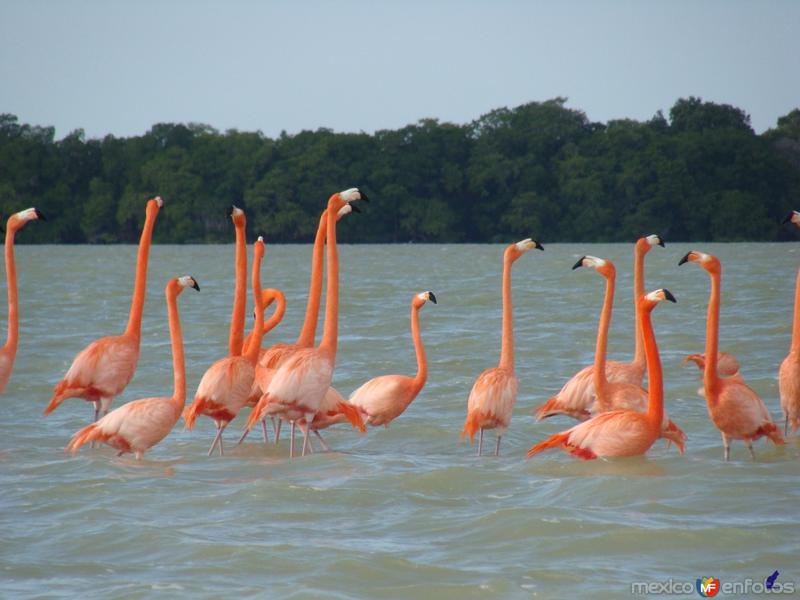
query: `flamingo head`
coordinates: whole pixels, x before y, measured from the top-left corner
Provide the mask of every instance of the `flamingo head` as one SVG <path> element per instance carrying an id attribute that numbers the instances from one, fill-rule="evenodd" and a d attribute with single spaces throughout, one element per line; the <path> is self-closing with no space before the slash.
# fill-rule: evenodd
<path id="1" fill-rule="evenodd" d="M 609 259 L 604 259 L 589 255 L 585 255 L 578 260 L 572 267 L 573 270 L 582 267 L 594 268 L 599 273 L 606 278 L 615 277 L 615 265 Z"/>
<path id="2" fill-rule="evenodd" d="M 638 239 L 636 245 L 638 250 L 646 254 L 652 247 L 657 245 L 665 248 L 665 244 L 662 238 L 657 234 L 652 234 L 650 235 L 644 236 Z"/>
<path id="3" fill-rule="evenodd" d="M 358 188 L 354 187 L 334 194 L 329 198 L 328 205 L 329 208 L 333 207 L 333 209 L 337 212 L 347 204 L 360 200 L 369 201 L 365 193 L 361 192 Z"/>
<path id="4" fill-rule="evenodd" d="M 796 227 L 800 228 L 800 212 L 793 210 L 783 219 L 782 224 L 791 223 L 795 225 Z"/>
<path id="5" fill-rule="evenodd" d="M 232 205 L 229 210 L 228 215 L 232 220 L 235 226 L 243 226 L 246 220 L 244 210 L 234 205 Z"/>
<path id="6" fill-rule="evenodd" d="M 253 246 L 253 254 L 254 260 L 259 260 L 263 258 L 265 250 L 265 245 L 264 241 L 263 236 L 259 236 Z"/>
<path id="7" fill-rule="evenodd" d="M 181 276 L 176 279 L 177 284 L 179 292 L 188 287 L 195 289 L 197 291 L 201 291 L 197 282 L 193 277 L 189 276 Z"/>
<path id="8" fill-rule="evenodd" d="M 148 201 L 146 207 L 146 216 L 151 217 L 155 217 L 163 206 L 163 200 L 160 196 L 156 196 Z"/>
<path id="9" fill-rule="evenodd" d="M 346 215 L 352 213 L 360 213 L 362 212 L 357 206 L 352 204 L 347 203 L 339 209 L 337 213 L 337 221 Z"/>
<path id="10" fill-rule="evenodd" d="M 692 262 L 696 263 L 705 270 L 710 273 L 719 273 L 721 270 L 721 264 L 718 258 L 713 255 L 697 251 L 690 251 L 678 262 L 679 266 L 688 262 Z"/>
<path id="11" fill-rule="evenodd" d="M 685 357 L 683 361 L 684 364 L 688 364 L 690 362 L 694 362 L 698 368 L 702 371 L 705 366 L 705 359 L 704 354 L 690 354 Z"/>
<path id="12" fill-rule="evenodd" d="M 435 294 L 431 291 L 425 291 L 415 295 L 412 299 L 412 307 L 418 309 L 422 306 L 428 301 L 430 301 L 435 304 L 437 304 L 437 300 Z"/>
<path id="13" fill-rule="evenodd" d="M 659 302 L 665 301 L 676 303 L 677 301 L 673 294 L 664 288 L 661 288 L 648 293 L 639 298 L 639 307 L 650 312 Z"/>
<path id="14" fill-rule="evenodd" d="M 20 229 L 28 222 L 34 220 L 41 220 L 45 221 L 46 219 L 42 213 L 37 209 L 32 207 L 16 213 L 12 215 L 9 218 L 7 222 L 7 227 L 9 231 L 14 232 Z"/>
<path id="15" fill-rule="evenodd" d="M 543 251 L 544 247 L 538 242 L 530 238 L 525 239 L 509 245 L 505 251 L 505 257 L 512 261 L 516 260 L 531 249 L 538 249 Z"/>

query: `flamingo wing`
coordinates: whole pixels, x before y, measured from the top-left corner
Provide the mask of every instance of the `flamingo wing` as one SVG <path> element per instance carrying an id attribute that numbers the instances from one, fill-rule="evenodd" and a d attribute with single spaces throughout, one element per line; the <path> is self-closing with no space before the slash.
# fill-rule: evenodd
<path id="1" fill-rule="evenodd" d="M 357 407 L 367 415 L 367 422 L 371 425 L 386 425 L 402 413 L 414 398 L 411 394 L 411 386 L 412 378 L 401 375 L 385 375 L 371 379 L 363 384 L 350 395 L 350 403 Z"/>

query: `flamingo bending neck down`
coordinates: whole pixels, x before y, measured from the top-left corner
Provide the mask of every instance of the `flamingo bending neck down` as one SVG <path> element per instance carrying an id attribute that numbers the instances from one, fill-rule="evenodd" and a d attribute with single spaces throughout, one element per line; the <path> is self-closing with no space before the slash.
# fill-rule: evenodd
<path id="1" fill-rule="evenodd" d="M 794 434 L 800 426 L 800 269 L 797 271 L 792 330 L 792 338 L 790 351 L 780 365 L 779 374 L 779 382 L 780 402 L 784 417 L 784 436 L 788 435 L 790 425 Z M 794 210 L 782 221 L 785 223 L 789 222 L 800 228 L 800 212 Z"/>
<path id="2" fill-rule="evenodd" d="M 427 379 L 428 369 L 426 356 L 420 333 L 419 312 L 422 306 L 429 300 L 436 305 L 437 301 L 433 292 L 426 291 L 413 296 L 411 302 L 411 330 L 417 361 L 417 374 L 413 377 L 402 375 L 385 375 L 373 378 L 362 385 L 351 394 L 349 403 L 359 410 L 367 424 L 375 426 L 382 425 L 386 426 L 406 410 L 422 389 Z"/>
<path id="3" fill-rule="evenodd" d="M 206 415 L 214 421 L 217 431 L 216 435 L 208 451 L 209 456 L 213 453 L 214 447 L 218 445 L 219 454 L 224 455 L 222 436 L 225 429 L 246 403 L 255 375 L 255 368 L 264 332 L 264 313 L 260 277 L 260 270 L 264 252 L 263 238 L 259 237 L 253 247 L 252 286 L 255 306 L 255 321 L 246 354 L 226 357 L 215 362 L 202 377 L 193 401 L 184 414 L 186 429 L 192 430 L 198 415 Z"/>
<path id="4" fill-rule="evenodd" d="M 266 416 L 273 415 L 287 419 L 291 424 L 290 458 L 294 455 L 293 444 L 294 432 L 297 421 L 304 418 L 307 423 L 312 422 L 315 415 L 319 410 L 324 396 L 330 386 L 336 359 L 338 330 L 339 276 L 339 264 L 336 240 L 336 228 L 337 214 L 346 204 L 365 197 L 356 187 L 332 195 L 328 200 L 327 233 L 327 266 L 328 272 L 326 296 L 325 322 L 321 341 L 318 347 L 298 349 L 282 362 L 270 379 L 267 389 L 251 413 L 246 426 L 248 430 Z M 309 428 L 305 427 L 302 456 L 307 452 Z"/>
<path id="5" fill-rule="evenodd" d="M 143 453 L 163 439 L 172 429 L 179 419 L 184 406 L 186 393 L 184 352 L 181 327 L 177 304 L 177 296 L 187 287 L 191 287 L 199 291 L 199 286 L 192 277 L 186 276 L 169 280 L 165 290 L 172 351 L 174 384 L 174 390 L 171 398 L 157 397 L 135 400 L 119 407 L 93 423 L 75 433 L 65 451 L 74 453 L 84 444 L 97 441 L 119 450 L 118 457 L 127 452 L 133 453 L 137 460 L 142 458 Z"/>
<path id="6" fill-rule="evenodd" d="M 645 293 L 644 263 L 646 254 L 656 245 L 666 247 L 660 235 L 652 234 L 638 239 L 634 246 L 634 283 L 633 287 L 634 297 L 635 345 L 633 361 L 627 363 L 612 361 L 606 361 L 606 376 L 611 383 L 627 383 L 641 387 L 645 371 L 645 360 L 638 316 L 638 298 Z M 535 413 L 538 421 L 561 414 L 580 420 L 586 420 L 592 416 L 592 407 L 595 402 L 595 392 L 593 378 L 594 364 L 585 367 L 568 380 L 558 393 L 537 409 Z"/>
<path id="7" fill-rule="evenodd" d="M 504 253 L 502 283 L 502 332 L 501 353 L 498 367 L 486 369 L 477 378 L 468 397 L 467 415 L 460 437 L 469 436 L 471 444 L 475 434 L 479 433 L 478 456 L 482 454 L 483 433 L 485 429 L 496 429 L 495 456 L 499 456 L 501 438 L 509 426 L 518 390 L 518 382 L 514 369 L 513 326 L 512 320 L 511 271 L 513 263 L 525 253 L 534 248 L 544 250 L 540 243 L 528 238 L 506 248 Z"/>
<path id="8" fill-rule="evenodd" d="M 46 220 L 43 214 L 36 208 L 30 208 L 14 214 L 7 220 L 5 239 L 5 262 L 7 281 L 8 311 L 7 339 L 0 351 L 0 394 L 3 393 L 13 370 L 18 345 L 19 323 L 18 293 L 16 269 L 14 254 L 14 241 L 16 232 L 23 228 L 31 220 Z"/>
<path id="9" fill-rule="evenodd" d="M 164 202 L 159 196 L 147 202 L 145 223 L 142 232 L 138 250 L 135 281 L 128 324 L 123 335 L 103 337 L 91 343 L 76 356 L 64 377 L 55 387 L 52 399 L 43 414 L 48 415 L 67 398 L 78 397 L 94 403 L 94 421 L 98 418 L 100 411 L 106 414 L 114 397 L 121 393 L 131 380 L 135 372 L 140 352 L 141 325 L 145 299 L 148 262 L 153 229 L 158 213 Z"/>
<path id="10" fill-rule="evenodd" d="M 661 435 L 664 416 L 663 397 L 663 379 L 660 359 L 651 320 L 651 313 L 656 304 L 664 300 L 675 302 L 674 296 L 667 289 L 660 289 L 640 297 L 638 316 L 640 322 L 647 367 L 649 391 L 646 413 L 635 410 L 620 409 L 600 414 L 565 431 L 555 434 L 546 440 L 530 448 L 527 454 L 528 459 L 549 448 L 560 448 L 568 453 L 585 460 L 603 457 L 635 456 L 645 454 Z"/>
<path id="11" fill-rule="evenodd" d="M 762 399 L 739 377 L 724 378 L 719 376 L 717 361 L 719 353 L 719 322 L 721 287 L 721 264 L 718 258 L 712 255 L 696 251 L 690 251 L 679 261 L 679 265 L 689 262 L 696 263 L 710 275 L 711 287 L 707 315 L 704 379 L 704 393 L 710 418 L 721 433 L 724 449 L 724 460 L 730 460 L 730 439 L 742 439 L 755 460 L 755 454 L 751 442 L 765 435 L 776 445 L 784 444 L 782 435 L 772 420 Z"/>

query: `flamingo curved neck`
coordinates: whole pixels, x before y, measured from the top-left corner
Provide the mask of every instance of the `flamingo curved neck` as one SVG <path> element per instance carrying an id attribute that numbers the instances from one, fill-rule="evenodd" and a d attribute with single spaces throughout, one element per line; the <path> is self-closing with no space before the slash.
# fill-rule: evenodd
<path id="1" fill-rule="evenodd" d="M 338 325 L 339 267 L 336 234 L 336 209 L 334 204 L 329 203 L 327 221 L 327 278 L 326 301 L 324 330 L 319 349 L 330 356 L 332 363 L 335 363 L 337 349 Z"/>
<path id="2" fill-rule="evenodd" d="M 659 353 L 651 320 L 651 311 L 640 309 L 640 316 L 644 350 L 646 358 L 648 377 L 648 403 L 647 416 L 649 421 L 657 431 L 660 430 L 664 415 L 663 396 L 663 376 Z"/>
<path id="3" fill-rule="evenodd" d="M 514 350 L 513 327 L 513 314 L 511 280 L 511 270 L 513 262 L 510 258 L 504 256 L 504 262 L 502 280 L 502 330 L 501 353 L 499 363 L 499 367 L 514 371 Z"/>
<path id="4" fill-rule="evenodd" d="M 605 393 L 608 382 L 606 374 L 606 359 L 608 335 L 612 314 L 614 293 L 615 291 L 615 277 L 612 275 L 606 277 L 606 286 L 603 305 L 601 310 L 596 343 L 595 358 L 593 374 L 593 381 L 598 398 Z"/>
<path id="5" fill-rule="evenodd" d="M 417 362 L 417 372 L 413 380 L 414 389 L 418 392 L 424 385 L 427 379 L 428 372 L 427 359 L 420 333 L 419 316 L 420 307 L 416 307 L 412 304 L 411 313 L 411 330 Z"/>
<path id="6" fill-rule="evenodd" d="M 704 381 L 705 397 L 709 403 L 715 402 L 716 396 L 714 392 L 719 379 L 717 369 L 718 359 L 718 347 L 721 283 L 721 272 L 709 273 L 711 280 L 711 287 L 707 313 L 707 324 L 705 354 Z"/>
<path id="7" fill-rule="evenodd" d="M 260 270 L 264 252 L 254 251 L 253 267 L 252 274 L 252 285 L 255 307 L 255 320 L 251 336 L 252 338 L 245 356 L 250 363 L 255 366 L 258 360 L 260 350 L 262 341 L 265 334 L 264 321 L 264 303 L 261 291 Z"/>
<path id="8" fill-rule="evenodd" d="M 7 281 L 8 314 L 7 335 L 7 339 L 3 348 L 3 352 L 15 355 L 18 343 L 18 296 L 17 279 L 14 255 L 14 243 L 15 229 L 12 227 L 9 219 L 6 231 L 5 240 L 5 261 Z"/>
<path id="9" fill-rule="evenodd" d="M 156 216 L 155 212 L 148 212 L 142 232 L 138 249 L 135 282 L 129 318 L 125 333 L 125 335 L 140 340 L 142 316 L 146 292 L 146 284 L 150 245 Z"/>
<path id="10" fill-rule="evenodd" d="M 173 288 L 167 290 L 167 304 L 173 363 L 174 389 L 172 400 L 176 407 L 180 410 L 184 406 L 186 395 L 185 362 L 183 343 L 182 331 L 177 304 L 178 292 Z"/>
<path id="11" fill-rule="evenodd" d="M 320 218 L 312 252 L 311 275 L 304 323 L 295 344 L 302 347 L 313 347 L 318 322 L 323 280 L 323 264 L 325 244 L 327 233 L 327 218 L 328 210 L 326 209 L 322 214 Z"/>
<path id="12" fill-rule="evenodd" d="M 645 355 L 642 337 L 641 324 L 641 309 L 639 305 L 638 299 L 645 294 L 644 265 L 646 252 L 638 243 L 635 247 L 634 268 L 634 283 L 633 287 L 634 297 L 635 329 L 635 344 L 633 364 L 638 367 L 643 369 L 645 365 Z"/>
<path id="13" fill-rule="evenodd" d="M 796 360 L 800 361 L 800 269 L 798 269 L 796 280 L 796 284 L 794 308 L 793 319 L 792 334 L 791 353 Z"/>
<path id="14" fill-rule="evenodd" d="M 235 288 L 229 337 L 229 356 L 238 356 L 242 354 L 243 350 L 247 282 L 247 255 L 245 233 L 245 221 L 237 219 L 235 223 Z"/>

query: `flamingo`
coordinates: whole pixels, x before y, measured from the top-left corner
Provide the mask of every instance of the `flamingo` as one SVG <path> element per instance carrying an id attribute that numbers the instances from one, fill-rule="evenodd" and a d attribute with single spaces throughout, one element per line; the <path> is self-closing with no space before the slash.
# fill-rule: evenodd
<path id="1" fill-rule="evenodd" d="M 118 450 L 118 456 L 132 452 L 139 461 L 145 452 L 163 439 L 172 429 L 180 417 L 185 401 L 186 391 L 184 354 L 181 327 L 177 303 L 177 298 L 185 288 L 192 287 L 199 292 L 199 285 L 192 277 L 184 276 L 169 280 L 165 290 L 173 360 L 174 388 L 172 398 L 156 397 L 134 400 L 115 409 L 96 422 L 85 427 L 74 434 L 65 451 L 75 454 L 82 445 L 91 442 L 102 442 Z"/>
<path id="2" fill-rule="evenodd" d="M 153 228 L 160 209 L 164 204 L 160 196 L 147 201 L 146 217 L 139 244 L 134 289 L 128 323 L 125 332 L 119 336 L 107 336 L 92 342 L 76 356 L 64 377 L 55 387 L 52 399 L 44 411 L 44 415 L 50 414 L 67 398 L 78 397 L 94 403 L 94 421 L 97 421 L 100 411 L 107 414 L 114 397 L 121 393 L 132 379 L 137 366 L 140 350 L 141 326 L 146 290 L 147 268 Z"/>
<path id="3" fill-rule="evenodd" d="M 588 460 L 604 457 L 635 456 L 645 454 L 662 434 L 662 422 L 664 417 L 662 368 L 651 320 L 651 312 L 658 303 L 664 300 L 676 302 L 674 297 L 667 289 L 659 289 L 639 298 L 637 311 L 646 359 L 649 386 L 647 411 L 620 409 L 600 414 L 565 431 L 553 435 L 546 440 L 530 448 L 527 453 L 528 459 L 549 448 L 559 448 L 581 459 Z"/>
<path id="4" fill-rule="evenodd" d="M 413 377 L 402 375 L 383 375 L 369 380 L 353 392 L 350 397 L 350 404 L 356 407 L 363 415 L 367 424 L 375 426 L 382 425 L 386 426 L 406 410 L 419 393 L 426 382 L 428 370 L 426 356 L 420 333 L 419 312 L 422 306 L 429 300 L 436 305 L 437 301 L 433 292 L 426 291 L 413 296 L 411 302 L 411 330 L 417 361 L 417 374 Z"/>
<path id="5" fill-rule="evenodd" d="M 730 457 L 730 439 L 742 439 L 755 460 L 755 454 L 752 445 L 752 441 L 766 435 L 776 446 L 784 443 L 783 437 L 771 418 L 763 400 L 744 381 L 742 377 L 720 377 L 717 368 L 721 282 L 721 264 L 718 258 L 710 254 L 691 250 L 679 261 L 679 265 L 689 262 L 695 263 L 708 272 L 711 280 L 711 288 L 707 316 L 704 378 L 704 393 L 710 418 L 721 433 L 724 449 L 724 460 L 728 461 Z"/>
<path id="6" fill-rule="evenodd" d="M 796 285 L 791 344 L 790 352 L 782 362 L 779 369 L 779 384 L 780 402 L 784 417 L 784 436 L 788 436 L 788 429 L 790 424 L 794 434 L 800 426 L 800 270 L 798 270 L 796 278 Z M 800 228 L 800 212 L 793 211 L 784 219 L 783 224 L 790 222 Z"/>
<path id="7" fill-rule="evenodd" d="M 734 355 L 726 352 L 718 352 L 717 367 L 719 375 L 723 377 L 729 377 L 740 376 L 740 364 Z M 694 362 L 702 374 L 705 367 L 705 355 L 701 353 L 694 353 L 686 356 L 683 361 L 685 365 L 690 362 Z"/>
<path id="8" fill-rule="evenodd" d="M 498 367 L 485 369 L 478 377 L 474 383 L 468 398 L 467 416 L 462 430 L 461 437 L 468 435 L 471 443 L 476 432 L 479 432 L 478 457 L 482 454 L 483 433 L 485 429 L 496 429 L 495 456 L 499 456 L 499 451 L 501 439 L 510 423 L 518 389 L 518 381 L 514 371 L 513 326 L 512 319 L 511 270 L 512 264 L 525 253 L 533 248 L 544 250 L 541 244 L 528 238 L 517 243 L 509 245 L 504 251 L 502 285 L 502 336 L 501 353 Z"/>
<path id="9" fill-rule="evenodd" d="M 254 382 L 248 402 L 249 406 L 255 406 L 268 386 L 277 368 L 298 349 L 313 347 L 317 326 L 323 278 L 324 246 L 327 234 L 327 206 L 320 216 L 312 253 L 311 275 L 304 322 L 295 344 L 279 343 L 261 351 Z M 340 405 L 344 398 L 332 387 L 325 397 L 326 414 Z M 346 204 L 337 213 L 337 221 L 351 212 L 361 213 L 356 205 Z M 275 444 L 279 441 L 281 419 L 276 422 L 273 416 L 273 425 L 275 433 Z M 249 433 L 249 429 L 245 429 L 237 443 L 242 443 Z M 265 420 L 262 420 L 262 431 L 266 432 Z M 362 194 L 361 199 L 368 201 L 366 195 Z M 344 413 L 339 412 L 338 417 L 345 417 Z M 321 441 L 321 436 L 314 430 Z"/>
<path id="10" fill-rule="evenodd" d="M 217 361 L 205 372 L 197 389 L 194 400 L 184 413 L 185 427 L 189 430 L 193 429 L 198 415 L 207 415 L 215 422 L 217 433 L 208 452 L 209 457 L 217 444 L 220 456 L 224 454 L 222 435 L 226 427 L 236 416 L 247 400 L 255 374 L 255 368 L 264 332 L 264 315 L 260 279 L 260 270 L 264 252 L 263 238 L 259 237 L 253 248 L 252 286 L 255 303 L 255 322 L 251 339 L 245 354 L 226 357 Z"/>
<path id="11" fill-rule="evenodd" d="M 616 270 L 612 261 L 591 256 L 584 256 L 575 263 L 573 270 L 583 266 L 593 268 L 606 279 L 606 290 L 598 327 L 594 367 L 592 371 L 596 399 L 589 412 L 594 415 L 620 409 L 646 412 L 648 403 L 648 393 L 639 385 L 626 382 L 610 382 L 607 374 L 606 361 L 608 334 L 612 313 Z M 684 450 L 685 433 L 669 419 L 665 412 L 663 416 L 662 435 L 671 442 L 675 442 L 681 454 Z M 641 319 L 638 313 L 642 305 L 637 302 L 637 331 L 641 332 Z"/>
<path id="12" fill-rule="evenodd" d="M 330 386 L 336 358 L 338 330 L 339 263 L 336 242 L 336 215 L 345 204 L 362 198 L 363 194 L 356 187 L 334 194 L 329 198 L 327 208 L 327 245 L 328 277 L 326 293 L 325 321 L 322 338 L 318 347 L 298 349 L 279 366 L 272 377 L 266 390 L 248 419 L 246 429 L 251 429 L 254 424 L 268 415 L 280 416 L 291 422 L 290 458 L 294 455 L 293 445 L 296 422 L 302 418 L 309 424 L 319 410 L 325 394 Z M 307 452 L 309 427 L 304 427 L 302 457 Z"/>
<path id="13" fill-rule="evenodd" d="M 587 365 L 566 382 L 559 392 L 536 410 L 537 421 L 560 414 L 584 421 L 592 416 L 590 409 L 595 400 L 595 392 L 593 380 L 594 365 Z M 606 375 L 611 383 L 627 383 L 638 386 L 642 385 L 645 369 L 645 361 L 637 317 L 635 313 L 635 342 L 634 359 L 629 363 L 610 361 L 606 362 Z M 638 239 L 634 246 L 634 309 L 638 310 L 638 297 L 645 293 L 644 270 L 645 255 L 656 245 L 666 247 L 663 240 L 659 235 L 653 234 Z"/>
<path id="14" fill-rule="evenodd" d="M 16 232 L 23 228 L 30 220 L 46 220 L 43 214 L 36 208 L 30 208 L 14 214 L 9 217 L 6 227 L 5 244 L 5 260 L 7 279 L 8 311 L 8 328 L 6 344 L 0 349 L 0 395 L 4 391 L 12 372 L 18 345 L 19 322 L 18 307 L 18 294 L 16 270 L 14 255 L 14 240 Z"/>

